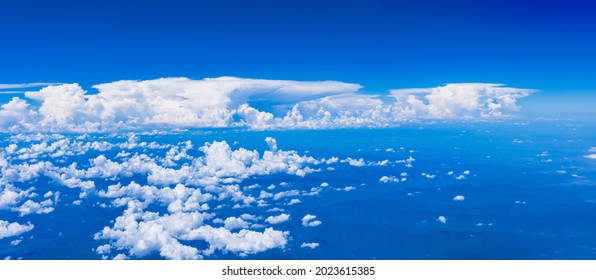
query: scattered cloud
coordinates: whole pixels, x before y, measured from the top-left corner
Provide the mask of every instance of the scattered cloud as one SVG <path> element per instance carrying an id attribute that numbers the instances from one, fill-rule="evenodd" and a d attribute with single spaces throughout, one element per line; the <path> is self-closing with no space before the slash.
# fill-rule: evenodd
<path id="1" fill-rule="evenodd" d="M 301 244 L 300 248 L 307 248 L 314 249 L 318 247 L 319 245 L 319 243 L 311 242 L 313 243 L 307 243 L 305 242 Z"/>
<path id="2" fill-rule="evenodd" d="M 29 231 L 31 231 L 34 227 L 35 226 L 30 223 L 25 224 L 27 225 L 20 224 L 15 222 L 11 223 L 7 221 L 3 220 L 0 220 L 0 239 L 8 237 L 17 236 Z"/>
<path id="3" fill-rule="evenodd" d="M 241 218 L 235 217 L 229 217 L 224 220 L 224 227 L 229 230 L 240 229 L 244 229 L 249 227 L 249 223 L 245 221 Z"/>
<path id="4" fill-rule="evenodd" d="M 314 227 L 318 226 L 322 224 L 322 222 L 318 220 L 315 220 L 317 216 L 316 215 L 306 214 L 302 219 L 302 225 L 306 227 Z"/>
<path id="5" fill-rule="evenodd" d="M 277 216 L 270 216 L 264 220 L 266 222 L 270 224 L 277 224 L 285 222 L 289 220 L 290 219 L 290 215 L 283 213 Z"/>
<path id="6" fill-rule="evenodd" d="M 535 90 L 504 87 L 502 84 L 478 83 L 462 83 L 460 84 L 448 84 L 444 86 L 432 88 L 404 89 L 391 90 L 391 95 L 399 102 L 403 102 L 408 105 L 407 108 L 415 114 L 433 118 L 445 119 L 462 118 L 473 118 L 500 117 L 504 115 L 503 110 L 518 110 L 519 108 L 516 103 L 517 99 L 525 97 L 531 94 Z"/>

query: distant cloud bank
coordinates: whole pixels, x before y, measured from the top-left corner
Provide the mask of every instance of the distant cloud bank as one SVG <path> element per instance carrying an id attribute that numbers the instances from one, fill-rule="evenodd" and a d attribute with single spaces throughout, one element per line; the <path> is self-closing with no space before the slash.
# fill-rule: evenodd
<path id="1" fill-rule="evenodd" d="M 0 107 L 0 131 L 89 132 L 131 130 L 148 128 L 205 127 L 245 127 L 258 130 L 267 129 L 310 129 L 356 127 L 384 127 L 393 126 L 412 119 L 489 119 L 506 117 L 508 112 L 518 110 L 517 100 L 529 95 L 534 90 L 505 87 L 501 84 L 473 83 L 449 84 L 433 88 L 403 89 L 390 90 L 389 101 L 384 96 L 359 93 L 362 85 L 332 81 L 304 81 L 247 79 L 231 77 L 222 77 L 197 80 L 185 78 L 165 78 L 142 81 L 120 81 L 92 86 L 98 90 L 98 94 L 89 94 L 77 84 L 50 84 L 37 91 L 26 91 L 24 97 L 16 97 Z M 15 88 L 15 84 L 4 88 Z M 25 87 L 33 84 L 21 84 Z"/>

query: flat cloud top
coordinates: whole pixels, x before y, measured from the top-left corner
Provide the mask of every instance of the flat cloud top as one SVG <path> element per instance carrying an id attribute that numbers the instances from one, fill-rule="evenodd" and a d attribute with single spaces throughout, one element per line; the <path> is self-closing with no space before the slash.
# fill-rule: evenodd
<path id="1" fill-rule="evenodd" d="M 360 93 L 361 85 L 336 81 L 305 81 L 248 79 L 232 77 L 221 77 L 196 80 L 185 78 L 164 78 L 140 81 L 126 80 L 95 85 L 98 94 L 89 94 L 77 84 L 50 84 L 38 91 L 27 91 L 24 99 L 16 97 L 0 107 L 0 130 L 17 132 L 24 131 L 88 132 L 130 130 L 165 127 L 247 127 L 253 129 L 313 129 L 347 127 L 383 127 L 392 126 L 411 119 L 487 119 L 505 117 L 508 111 L 518 111 L 517 100 L 529 95 L 534 90 L 505 87 L 500 84 L 478 83 L 449 84 L 433 88 L 399 89 L 389 91 L 394 101 L 384 101 L 381 95 L 376 95 Z M 283 112 L 274 112 L 256 105 L 265 102 Z"/>

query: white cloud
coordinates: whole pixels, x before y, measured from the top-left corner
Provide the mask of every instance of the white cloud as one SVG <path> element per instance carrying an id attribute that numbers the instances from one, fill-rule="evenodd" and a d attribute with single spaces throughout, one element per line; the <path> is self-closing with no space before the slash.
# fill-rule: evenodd
<path id="1" fill-rule="evenodd" d="M 525 97 L 535 91 L 528 89 L 521 89 L 504 87 L 500 84 L 476 83 L 463 83 L 459 84 L 449 84 L 435 88 L 415 89 L 406 89 L 392 90 L 391 95 L 398 101 L 404 102 L 409 105 L 406 107 L 417 115 L 432 118 L 454 118 L 499 117 L 504 115 L 503 110 L 518 110 L 519 108 L 516 104 L 517 99 Z M 416 96 L 423 96 L 422 100 Z"/>
<path id="2" fill-rule="evenodd" d="M 300 247 L 303 248 L 307 248 L 314 249 L 319 246 L 319 243 L 311 242 L 313 243 L 309 243 L 303 242 L 305 243 L 302 243 Z"/>
<path id="3" fill-rule="evenodd" d="M 289 232 L 278 231 L 271 228 L 266 228 L 263 232 L 259 232 L 243 229 L 235 234 L 224 228 L 216 228 L 206 225 L 192 230 L 188 234 L 181 236 L 186 240 L 203 240 L 209 243 L 209 248 L 202 252 L 207 255 L 213 254 L 216 250 L 220 250 L 227 252 L 237 253 L 242 256 L 256 253 L 275 248 L 284 248 L 288 241 Z"/>
<path id="4" fill-rule="evenodd" d="M 285 222 L 289 220 L 290 219 L 290 215 L 283 213 L 277 216 L 270 216 L 264 220 L 266 222 L 270 224 L 277 224 Z"/>
<path id="5" fill-rule="evenodd" d="M 224 220 L 224 227 L 229 230 L 240 229 L 244 229 L 249 227 L 249 223 L 245 221 L 241 218 L 233 217 L 229 217 Z"/>
<path id="6" fill-rule="evenodd" d="M 458 195 L 454 197 L 453 200 L 456 201 L 461 201 L 465 200 L 465 197 L 460 195 Z"/>
<path id="7" fill-rule="evenodd" d="M 399 183 L 401 179 L 394 176 L 382 176 L 379 180 L 380 182 L 385 183 L 390 183 L 388 182 L 395 183 Z"/>
<path id="8" fill-rule="evenodd" d="M 59 85 L 62 83 L 55 83 L 39 82 L 35 82 L 33 83 L 29 83 L 9 84 L 0 84 L 0 90 L 7 89 L 19 89 L 26 88 L 39 87 L 53 85 Z"/>
<path id="9" fill-rule="evenodd" d="M 441 223 L 445 224 L 447 221 L 446 217 L 442 216 L 440 216 L 435 220 Z"/>
<path id="10" fill-rule="evenodd" d="M 292 189 L 293 183 L 279 183 L 274 193 L 266 193 L 260 185 L 242 187 L 239 183 L 248 178 L 281 173 L 296 176 L 305 176 L 312 172 L 317 172 L 316 165 L 325 164 L 325 160 L 301 155 L 297 152 L 284 150 L 274 138 L 265 138 L 269 148 L 263 151 L 232 148 L 224 141 L 208 142 L 197 148 L 189 141 L 151 147 L 140 134 L 124 134 L 68 136 L 56 136 L 40 134 L 15 134 L 8 140 L 9 144 L 0 149 L 0 210 L 18 212 L 21 216 L 52 212 L 60 200 L 60 191 L 46 189 L 37 195 L 34 188 L 23 190 L 14 186 L 28 185 L 33 179 L 70 188 L 81 188 L 80 198 L 68 198 L 68 203 L 81 206 L 89 195 L 99 197 L 102 202 L 90 203 L 95 207 L 122 209 L 122 214 L 96 234 L 95 239 L 106 241 L 94 250 L 104 258 L 137 258 L 158 255 L 168 259 L 199 259 L 216 251 L 246 255 L 286 246 L 290 237 L 289 232 L 264 227 L 268 223 L 273 226 L 291 219 L 289 214 L 278 213 L 266 218 L 247 213 L 234 217 L 221 216 L 220 227 L 205 224 L 207 220 L 227 212 L 219 210 L 226 209 L 248 207 L 299 203 L 297 196 L 319 193 L 323 188 Z M 203 240 L 202 245 L 188 245 L 186 241 Z M 308 221 L 308 226 L 318 226 L 321 221 Z M 117 156 L 127 150 L 127 157 Z M 125 139 L 120 144 L 116 139 Z"/>
<path id="11" fill-rule="evenodd" d="M 359 166 L 357 167 L 365 166 L 366 164 L 363 158 L 358 159 L 354 159 L 350 157 L 349 157 L 345 159 L 340 161 L 340 162 L 345 163 L 347 163 L 352 166 Z"/>
<path id="12" fill-rule="evenodd" d="M 162 257 L 170 259 L 200 259 L 201 257 L 197 248 L 181 244 L 176 237 L 187 233 L 192 229 L 199 227 L 209 215 L 196 212 L 191 212 L 187 213 L 181 212 L 159 216 L 157 213 L 141 211 L 134 202 L 129 202 L 129 206 L 122 216 L 117 217 L 112 228 L 106 227 L 94 237 L 98 240 L 103 239 L 112 240 L 110 247 L 119 250 L 127 250 L 131 256 L 142 257 L 157 251 Z"/>
<path id="13" fill-rule="evenodd" d="M 77 84 L 50 85 L 38 91 L 27 91 L 25 97 L 42 102 L 40 106 L 33 106 L 25 100 L 15 98 L 0 109 L 0 130 L 99 132 L 124 129 L 176 127 L 233 127 L 244 126 L 254 129 L 296 128 L 379 127 L 395 126 L 405 121 L 418 118 L 459 119 L 503 117 L 508 110 L 517 111 L 516 100 L 530 94 L 533 90 L 504 87 L 498 84 L 471 83 L 467 84 L 448 84 L 437 88 L 392 90 L 391 95 L 396 98 L 393 103 L 378 95 L 358 93 L 361 85 L 331 81 L 308 82 L 285 80 L 267 80 L 222 77 L 197 80 L 185 78 L 165 78 L 141 81 L 120 81 L 93 86 L 100 92 L 96 94 L 89 94 Z M 251 106 L 263 101 L 272 102 L 279 109 L 270 112 Z"/>
<path id="14" fill-rule="evenodd" d="M 318 220 L 315 220 L 317 216 L 316 215 L 306 214 L 302 219 L 302 225 L 306 227 L 314 227 L 318 226 L 323 223 L 322 222 Z"/>
<path id="15" fill-rule="evenodd" d="M 8 237 L 17 236 L 29 231 L 30 231 L 35 227 L 30 222 L 25 225 L 14 222 L 12 223 L 8 223 L 10 222 L 4 220 L 0 220 L 0 239 Z"/>
<path id="16" fill-rule="evenodd" d="M 6 184 L 0 193 L 0 209 L 3 209 L 11 207 L 17 204 L 28 197 L 32 195 L 34 189 L 23 190 L 16 188 L 11 185 Z M 5 168 L 3 174 L 6 170 Z M 0 182 L 2 182 L 3 177 Z"/>
<path id="17" fill-rule="evenodd" d="M 362 86 L 333 81 L 304 82 L 294 81 L 246 79 L 226 77 L 199 80 L 193 80 L 185 78 L 166 78 L 143 81 L 120 81 L 93 86 L 100 92 L 96 94 L 88 94 L 77 84 L 51 85 L 38 91 L 30 91 L 25 94 L 27 98 L 43 101 L 39 111 L 41 116 L 40 129 L 51 130 L 84 131 L 111 130 L 120 128 L 146 126 L 161 126 L 225 127 L 232 125 L 232 118 L 237 109 L 249 119 L 249 115 L 256 114 L 251 121 L 256 123 L 263 122 L 262 118 L 254 108 L 247 106 L 246 102 L 265 100 L 273 102 L 295 102 L 357 91 Z"/>
<path id="18" fill-rule="evenodd" d="M 596 154 L 590 154 L 588 155 L 584 156 L 589 159 L 596 159 Z"/>
<path id="19" fill-rule="evenodd" d="M 297 190 L 288 190 L 290 191 L 285 191 L 277 193 L 273 196 L 273 199 L 276 200 L 283 199 L 281 198 L 287 197 L 296 196 L 300 195 L 300 192 Z"/>
<path id="20" fill-rule="evenodd" d="M 301 200 L 299 199 L 292 199 L 286 204 L 288 205 L 292 205 L 296 204 L 301 203 Z"/>
<path id="21" fill-rule="evenodd" d="M 29 110 L 29 105 L 26 101 L 14 96 L 9 102 L 0 106 L 0 130 L 3 128 L 8 130 L 14 125 L 21 122 L 27 122 L 33 114 L 33 112 Z"/>
<path id="22" fill-rule="evenodd" d="M 12 211 L 21 213 L 20 214 L 20 216 L 23 216 L 31 214 L 45 214 L 50 213 L 55 210 L 54 209 L 54 203 L 52 200 L 48 199 L 41 202 L 35 202 L 31 200 L 28 200 L 24 203 L 18 207 L 15 207 L 11 209 Z"/>

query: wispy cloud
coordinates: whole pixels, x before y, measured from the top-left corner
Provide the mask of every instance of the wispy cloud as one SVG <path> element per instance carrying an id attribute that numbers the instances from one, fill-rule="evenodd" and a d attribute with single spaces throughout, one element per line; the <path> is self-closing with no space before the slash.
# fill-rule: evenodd
<path id="1" fill-rule="evenodd" d="M 24 91 L 16 91 L 12 90 L 10 91 L 0 91 L 0 94 L 23 94 L 26 92 Z"/>
<path id="2" fill-rule="evenodd" d="M 33 83 L 27 83 L 7 84 L 0 84 L 0 90 L 7 89 L 19 89 L 26 88 L 41 87 L 53 85 L 60 85 L 64 83 L 57 83 L 39 82 L 35 82 Z"/>

